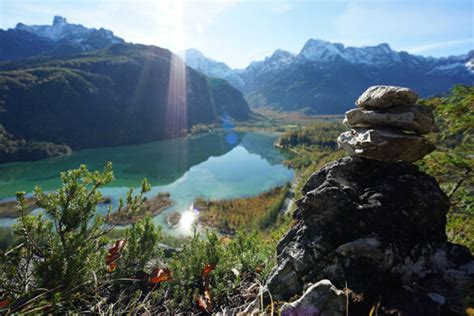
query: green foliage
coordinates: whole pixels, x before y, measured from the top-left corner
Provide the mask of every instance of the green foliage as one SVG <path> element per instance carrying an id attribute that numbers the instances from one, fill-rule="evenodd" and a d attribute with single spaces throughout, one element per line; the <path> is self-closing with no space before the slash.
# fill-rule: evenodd
<path id="1" fill-rule="evenodd" d="M 201 198 L 195 199 L 194 206 L 200 210 L 199 217 L 200 221 L 206 225 L 217 229 L 226 233 L 232 233 L 240 229 L 245 229 L 248 231 L 255 229 L 267 228 L 276 221 L 280 209 L 289 189 L 289 184 L 281 187 L 276 187 L 270 190 L 255 196 L 241 198 L 217 200 L 208 200 Z"/>
<path id="2" fill-rule="evenodd" d="M 310 146 L 316 146 L 322 149 L 331 149 L 333 150 L 337 148 L 337 144 L 336 140 L 340 133 L 346 130 L 343 124 L 336 122 L 319 122 L 319 123 L 289 131 L 280 136 L 277 145 L 281 147 Z"/>
<path id="3" fill-rule="evenodd" d="M 112 166 L 109 162 L 102 172 L 96 171 L 91 173 L 84 164 L 80 168 L 61 173 L 62 187 L 55 192 L 45 193 L 38 186 L 34 191 L 37 207 L 44 209 L 44 213 L 37 216 L 26 216 L 24 206 L 24 193 L 18 193 L 17 198 L 21 216 L 15 226 L 15 234 L 19 237 L 19 241 L 23 246 L 24 260 L 30 260 L 33 264 L 33 276 L 35 284 L 39 287 L 50 289 L 61 290 L 81 285 L 95 276 L 103 275 L 105 269 L 104 260 L 106 240 L 105 235 L 114 227 L 106 224 L 105 217 L 97 213 L 97 206 L 103 197 L 98 188 L 110 183 L 113 179 Z M 144 180 L 141 193 L 134 196 L 132 189 L 128 192 L 126 206 L 122 200 L 118 212 L 132 213 L 137 211 L 144 200 L 143 193 L 149 190 L 149 184 Z"/>
<path id="4" fill-rule="evenodd" d="M 266 209 L 264 213 L 258 220 L 258 227 L 265 229 L 270 227 L 277 222 L 278 217 L 279 217 L 282 206 L 286 198 L 290 187 L 288 182 L 282 189 L 279 193 L 279 195 L 275 197 L 271 203 Z"/>
<path id="5" fill-rule="evenodd" d="M 216 124 L 194 124 L 190 130 L 190 134 L 192 135 L 196 135 L 205 134 L 210 132 L 215 129 L 217 128 Z"/>
<path id="6" fill-rule="evenodd" d="M 216 233 L 207 230 L 205 239 L 198 233 L 186 244 L 181 252 L 171 259 L 168 266 L 172 272 L 173 281 L 169 284 L 173 303 L 175 306 L 183 308 L 191 306 L 195 300 L 197 294 L 202 294 L 203 288 L 203 270 L 206 265 L 215 265 L 215 269 L 209 273 L 209 289 L 212 299 L 218 305 L 227 295 L 231 293 L 244 277 L 258 278 L 262 281 L 267 277 L 274 265 L 275 245 L 277 240 L 265 238 L 256 231 L 252 232 L 238 231 L 232 240 L 226 237 L 219 239 Z"/>
<path id="7" fill-rule="evenodd" d="M 164 240 L 160 227 L 156 227 L 151 218 L 147 217 L 125 229 L 116 229 L 105 220 L 111 210 L 101 215 L 97 213 L 97 205 L 103 198 L 99 189 L 113 180 L 111 165 L 107 164 L 102 172 L 91 172 L 84 166 L 61 174 L 62 186 L 54 192 L 46 193 L 37 187 L 34 194 L 37 205 L 45 211 L 36 216 L 28 216 L 25 212 L 25 200 L 23 192 L 18 194 L 18 206 L 21 214 L 15 227 L 14 240 L 9 242 L 13 247 L 0 257 L 0 292 L 4 291 L 12 301 L 12 311 L 28 312 L 32 310 L 54 312 L 91 311 L 101 313 L 107 310 L 111 313 L 127 311 L 133 313 L 146 311 L 164 312 L 170 309 L 178 311 L 198 310 L 195 304 L 197 296 L 208 292 L 215 307 L 223 303 L 228 295 L 232 295 L 243 280 L 259 280 L 263 282 L 275 263 L 274 249 L 277 241 L 288 227 L 285 219 L 278 218 L 285 229 L 274 229 L 270 227 L 264 232 L 238 231 L 233 238 L 221 237 L 209 230 L 204 238 L 198 232 L 190 239 L 173 239 L 175 243 L 183 244 L 183 249 L 171 258 L 165 258 L 157 244 Z M 145 179 L 138 195 L 129 190 L 125 202 L 121 200 L 118 212 L 136 213 L 145 201 L 143 193 L 151 189 Z M 150 287 L 149 281 L 134 279 L 138 272 L 149 273 L 155 268 L 170 268 L 172 279 Z M 114 258 L 115 268 L 106 273 L 106 253 L 111 243 L 110 238 L 120 238 L 126 242 Z M 265 224 L 272 220 L 277 202 L 272 203 Z M 213 266 L 205 279 L 204 268 Z M 35 301 L 34 305 L 22 304 L 28 300 Z"/>
<path id="8" fill-rule="evenodd" d="M 131 225 L 131 227 L 126 229 L 123 238 L 127 243 L 122 253 L 122 256 L 119 261 L 117 269 L 115 273 L 120 276 L 127 277 L 131 277 L 138 271 L 145 271 L 148 263 L 152 260 L 156 260 L 162 257 L 162 251 L 158 248 L 158 244 L 162 239 L 161 227 L 154 225 L 152 218 L 147 216 L 143 219 Z"/>
<path id="9" fill-rule="evenodd" d="M 38 58 L 11 62 L 0 66 L 0 105 L 3 109 L 0 113 L 0 121 L 10 133 L 21 139 L 53 142 L 59 144 L 65 143 L 74 149 L 149 142 L 172 137 L 181 136 L 195 124 L 215 124 L 224 113 L 235 119 L 244 120 L 249 118 L 250 110 L 241 93 L 223 80 L 215 79 L 217 85 L 209 84 L 207 77 L 185 66 L 186 89 L 177 92 L 176 99 L 186 99 L 186 119 L 182 121 L 174 128 L 166 128 L 168 102 L 170 69 L 183 66 L 182 60 L 168 50 L 141 45 L 123 44 L 74 56 L 49 58 Z"/>
<path id="10" fill-rule="evenodd" d="M 33 140 L 27 141 L 14 136 L 6 131 L 2 124 L 0 124 L 0 163 L 15 161 L 44 159 L 43 158 L 63 155 L 71 153 L 71 149 L 66 145 L 60 145 L 47 142 L 41 142 Z"/>
<path id="11" fill-rule="evenodd" d="M 6 251 L 5 250 L 10 248 L 14 246 L 16 243 L 16 237 L 13 232 L 13 230 L 9 227 L 0 227 L 0 254 L 1 254 Z"/>
<path id="12" fill-rule="evenodd" d="M 203 282 L 202 276 L 204 268 L 206 264 L 218 264 L 223 251 L 222 247 L 219 243 L 218 235 L 208 230 L 206 238 L 201 238 L 200 234 L 196 233 L 189 243 L 185 244 L 181 252 L 172 258 L 169 263 L 169 267 L 172 272 L 172 276 L 173 280 L 170 284 L 172 300 L 175 305 L 181 308 L 188 308 L 194 304 L 196 294 L 198 294 Z M 213 275 L 215 271 L 210 274 Z"/>
<path id="13" fill-rule="evenodd" d="M 471 251 L 474 251 L 474 246 L 472 242 L 474 238 L 474 198 L 472 194 L 474 186 L 474 181 L 472 174 L 474 167 L 474 86 L 467 86 L 459 85 L 454 87 L 449 95 L 423 100 L 423 104 L 429 106 L 433 109 L 437 126 L 439 131 L 433 138 L 438 149 L 417 163 L 422 170 L 434 176 L 439 182 L 441 187 L 447 194 L 451 202 L 451 208 L 448 218 L 447 233 L 450 240 L 464 244 L 470 247 Z"/>

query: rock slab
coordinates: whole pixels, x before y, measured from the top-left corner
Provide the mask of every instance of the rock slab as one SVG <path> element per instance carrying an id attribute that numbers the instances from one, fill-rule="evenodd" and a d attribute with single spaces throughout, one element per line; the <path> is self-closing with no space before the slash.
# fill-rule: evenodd
<path id="1" fill-rule="evenodd" d="M 387 127 L 394 128 L 406 131 L 412 131 L 419 134 L 427 134 L 435 131 L 435 126 L 433 114 L 430 108 L 420 105 L 414 105 L 409 107 L 404 107 L 400 106 L 391 108 L 385 111 L 377 110 L 370 110 L 358 108 L 347 111 L 345 115 L 344 124 L 354 127 Z"/>
<path id="2" fill-rule="evenodd" d="M 280 241 L 277 247 L 277 264 L 266 285 L 275 300 L 287 300 L 296 295 L 302 295 L 306 285 L 328 278 L 338 288 L 348 287 L 356 293 L 364 294 L 363 302 L 351 304 L 351 314 L 367 314 L 371 307 L 381 299 L 382 307 L 378 312 L 394 310 L 406 315 L 432 315 L 453 313 L 462 313 L 464 308 L 463 293 L 470 293 L 474 285 L 474 260 L 467 248 L 447 242 L 445 233 L 447 212 L 450 206 L 449 201 L 434 178 L 419 171 L 416 166 L 406 162 L 390 163 L 356 157 L 345 157 L 324 167 L 318 172 L 312 175 L 302 189 L 303 197 L 297 201 L 297 209 L 294 214 L 296 223 Z"/>
<path id="3" fill-rule="evenodd" d="M 399 161 L 414 162 L 422 158 L 435 149 L 435 145 L 422 136 L 399 133 L 395 130 L 383 129 L 376 129 L 354 128 L 352 130 L 342 133 L 337 140 L 339 146 L 345 150 L 352 156 L 357 156 L 387 162 L 395 162 Z"/>
<path id="4" fill-rule="evenodd" d="M 415 104 L 418 98 L 416 92 L 408 88 L 403 87 L 379 85 L 370 87 L 357 99 L 356 104 L 358 107 L 370 109 L 387 109 L 391 107 L 398 106 L 409 106 Z"/>

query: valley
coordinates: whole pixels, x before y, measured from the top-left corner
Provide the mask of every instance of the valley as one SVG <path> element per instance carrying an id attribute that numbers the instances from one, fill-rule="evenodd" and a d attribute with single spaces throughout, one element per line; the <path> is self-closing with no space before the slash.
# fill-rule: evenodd
<path id="1" fill-rule="evenodd" d="M 144 1 L 54 3 L 60 13 L 66 6 L 78 11 L 69 20 L 56 14 L 50 24 L 42 24 L 50 11 L 39 2 L 16 4 L 7 0 L 0 10 L 19 7 L 28 19 L 14 25 L 6 14 L 8 29 L 0 29 L 0 315 L 22 314 L 271 315 L 472 315 L 474 276 L 474 207 L 473 192 L 474 47 L 465 39 L 442 38 L 456 21 L 441 30 L 429 20 L 432 44 L 424 44 L 421 34 L 413 43 L 397 19 L 396 36 L 384 27 L 351 33 L 372 20 L 355 13 L 357 23 L 343 23 L 344 15 L 315 19 L 321 5 L 331 16 L 335 7 L 344 7 L 349 15 L 357 8 L 343 2 L 245 2 Z M 417 54 L 426 51 L 457 52 L 436 57 Z M 233 68 L 224 62 L 208 57 L 208 53 L 242 66 Z M 430 11 L 426 10 L 410 19 L 419 24 Z M 335 35 L 320 39 L 332 27 Z M 447 49 L 458 44 L 465 52 Z M 456 38 L 465 25 L 460 20 Z M 371 2 L 371 9 L 383 4 Z M 292 15 L 298 6 L 300 17 Z M 382 31 L 383 37 L 370 35 Z M 273 16 L 273 28 L 267 26 Z"/>

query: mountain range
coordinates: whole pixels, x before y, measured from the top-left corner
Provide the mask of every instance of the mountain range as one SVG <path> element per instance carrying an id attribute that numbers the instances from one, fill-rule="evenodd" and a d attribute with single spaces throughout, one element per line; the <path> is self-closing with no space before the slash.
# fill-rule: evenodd
<path id="1" fill-rule="evenodd" d="M 184 52 L 184 60 L 167 49 L 154 46 L 127 43 L 107 29 L 88 28 L 79 24 L 71 24 L 63 17 L 55 16 L 52 25 L 26 25 L 19 22 L 14 29 L 0 30 L 0 126 L 5 150 L 8 161 L 17 159 L 20 153 L 30 153 L 32 157 L 44 156 L 49 156 L 75 149 L 139 143 L 182 135 L 196 124 L 213 124 L 221 122 L 223 118 L 246 120 L 251 117 L 250 105 L 255 108 L 264 107 L 287 111 L 299 111 L 314 114 L 340 114 L 352 106 L 355 99 L 370 85 L 379 84 L 401 85 L 413 88 L 423 97 L 446 92 L 455 84 L 474 84 L 474 50 L 465 55 L 442 58 L 422 57 L 392 50 L 388 44 L 366 47 L 346 47 L 342 44 L 310 39 L 299 53 L 295 54 L 279 49 L 263 60 L 253 62 L 244 69 L 233 69 L 222 62 L 214 61 L 195 49 Z"/>
<path id="2" fill-rule="evenodd" d="M 88 29 L 81 25 L 68 24 L 65 18 L 55 17 L 52 26 L 27 26 L 19 23 L 14 30 L 0 31 L 0 50 L 2 58 L 7 60 L 0 63 L 0 125 L 4 137 L 0 137 L 0 162 L 18 160 L 18 155 L 25 152 L 32 159 L 50 156 L 56 153 L 69 152 L 65 148 L 77 149 L 140 143 L 184 135 L 196 124 L 217 124 L 224 119 L 247 120 L 252 113 L 241 92 L 222 79 L 209 77 L 186 66 L 182 59 L 168 50 L 154 46 L 126 43 L 108 30 Z M 65 44 L 70 50 L 63 50 Z M 5 150 L 5 160 L 1 155 Z M 41 154 L 42 144 L 45 149 Z"/>
<path id="3" fill-rule="evenodd" d="M 243 92 L 251 107 L 267 107 L 279 110 L 308 112 L 314 114 L 340 114 L 352 107 L 355 100 L 368 86 L 380 84 L 407 86 L 417 91 L 422 98 L 447 92 L 454 84 L 474 84 L 474 49 L 464 55 L 441 58 L 426 57 L 413 55 L 403 51 L 397 52 L 385 43 L 376 46 L 358 47 L 346 47 L 342 44 L 316 39 L 309 39 L 297 55 L 280 49 L 262 61 L 253 62 L 244 69 L 232 69 L 224 63 L 212 60 L 196 49 L 187 50 L 183 54 L 187 64 L 193 68 L 209 76 L 224 79 Z"/>
<path id="4" fill-rule="evenodd" d="M 104 48 L 116 44 L 124 43 L 124 40 L 114 35 L 112 31 L 101 28 L 100 29 L 88 28 L 78 24 L 71 24 L 67 22 L 66 18 L 59 16 L 55 16 L 52 25 L 26 25 L 22 23 L 18 23 L 15 28 L 6 30 L 0 30 L 0 61 L 14 60 L 45 55 L 50 56 L 66 56 L 76 54 L 81 52 Z"/>

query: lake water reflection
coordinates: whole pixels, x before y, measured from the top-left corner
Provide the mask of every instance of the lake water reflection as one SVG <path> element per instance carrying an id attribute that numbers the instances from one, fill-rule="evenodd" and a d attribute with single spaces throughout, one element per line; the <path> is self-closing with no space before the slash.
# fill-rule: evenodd
<path id="1" fill-rule="evenodd" d="M 215 199 L 240 197 L 254 195 L 291 180 L 294 172 L 280 163 L 284 158 L 282 153 L 273 146 L 276 135 L 249 132 L 236 134 L 237 142 L 227 142 L 225 133 L 213 133 L 195 137 L 166 140 L 138 145 L 84 150 L 76 152 L 69 156 L 32 162 L 14 163 L 0 165 L 0 198 L 12 199 L 16 191 L 31 192 L 36 184 L 47 190 L 51 190 L 59 186 L 58 176 L 60 171 L 76 168 L 83 162 L 91 169 L 101 169 L 106 161 L 113 161 L 115 180 L 110 186 L 103 189 L 103 194 L 111 197 L 113 206 L 117 205 L 119 197 L 124 196 L 129 187 L 138 187 L 145 176 L 152 184 L 151 196 L 164 191 L 169 192 L 175 204 L 154 219 L 161 224 L 166 232 L 179 235 L 191 233 L 193 221 L 197 215 L 192 206 L 194 199 L 200 196 Z M 175 229 L 168 229 L 165 220 L 168 215 L 176 210 L 182 213 L 180 224 Z M 0 219 L 0 226 L 11 225 L 14 220 Z"/>

